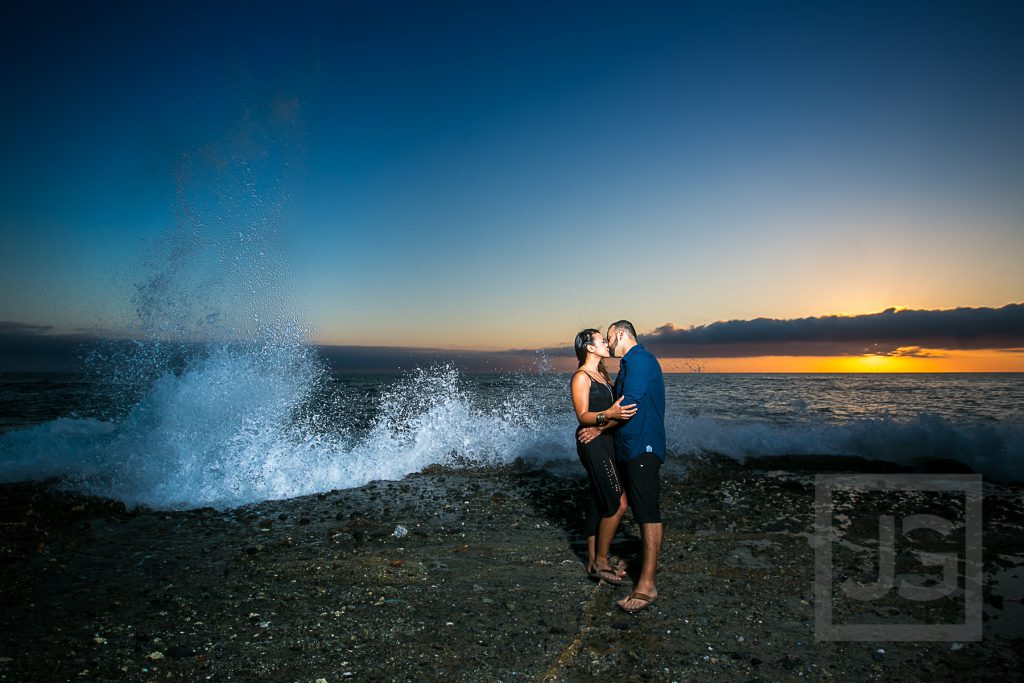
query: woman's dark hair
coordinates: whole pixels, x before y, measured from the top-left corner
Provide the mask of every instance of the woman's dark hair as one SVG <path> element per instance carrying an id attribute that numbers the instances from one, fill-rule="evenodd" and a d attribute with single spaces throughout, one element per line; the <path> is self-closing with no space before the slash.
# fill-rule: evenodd
<path id="1" fill-rule="evenodd" d="M 593 343 L 593 336 L 596 334 L 601 334 L 599 330 L 592 328 L 588 328 L 579 332 L 575 337 L 574 346 L 578 361 L 578 367 L 582 367 L 586 360 L 588 352 L 586 347 Z M 610 385 L 611 383 L 610 376 L 604 366 L 604 359 L 599 362 L 598 368 L 600 373 Z"/>
<path id="2" fill-rule="evenodd" d="M 576 335 L 574 345 L 576 354 L 578 361 L 578 366 L 582 366 L 586 359 L 588 351 L 586 347 L 593 343 L 593 335 L 599 333 L 598 329 L 588 328 L 581 331 Z"/>

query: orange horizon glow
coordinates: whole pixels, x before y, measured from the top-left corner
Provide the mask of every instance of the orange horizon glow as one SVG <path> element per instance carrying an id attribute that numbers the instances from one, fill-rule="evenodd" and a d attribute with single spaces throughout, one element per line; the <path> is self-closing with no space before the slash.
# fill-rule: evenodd
<path id="1" fill-rule="evenodd" d="M 923 355 L 882 355 L 868 354 L 853 356 L 819 357 L 805 356 L 765 356 L 738 358 L 662 359 L 662 366 L 666 372 L 689 372 L 698 367 L 704 372 L 715 373 L 918 373 L 971 372 L 1024 372 L 1024 352 L 993 350 L 960 351 L 956 350 L 917 350 Z"/>

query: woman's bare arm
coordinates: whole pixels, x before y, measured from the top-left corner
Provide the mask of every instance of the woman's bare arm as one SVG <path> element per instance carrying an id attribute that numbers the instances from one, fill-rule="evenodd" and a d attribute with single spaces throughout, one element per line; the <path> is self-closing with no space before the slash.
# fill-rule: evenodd
<path id="1" fill-rule="evenodd" d="M 589 410 L 590 377 L 585 372 L 581 370 L 575 373 L 571 381 L 572 399 L 575 412 L 580 425 L 586 427 L 599 426 L 597 420 L 598 412 Z M 621 398 L 608 409 L 602 412 L 609 421 L 625 421 L 632 417 L 636 411 L 635 405 L 621 406 Z"/>

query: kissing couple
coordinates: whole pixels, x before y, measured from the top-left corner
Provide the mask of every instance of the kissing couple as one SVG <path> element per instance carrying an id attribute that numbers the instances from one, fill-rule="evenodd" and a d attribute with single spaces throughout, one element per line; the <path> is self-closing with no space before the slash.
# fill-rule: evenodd
<path id="1" fill-rule="evenodd" d="M 576 431 L 577 453 L 588 475 L 589 487 L 586 515 L 587 553 L 587 573 L 591 579 L 621 586 L 627 573 L 625 563 L 611 564 L 609 558 L 610 544 L 628 506 L 641 529 L 642 563 L 634 589 L 616 604 L 626 612 L 633 613 L 643 610 L 655 601 L 658 595 L 654 580 L 663 534 L 659 503 L 661 466 L 665 458 L 665 393 L 662 369 L 656 358 L 639 343 L 634 326 L 626 319 L 609 325 L 606 336 L 596 329 L 589 328 L 577 333 L 574 345 L 579 365 L 571 380 L 572 402 L 579 425 Z M 610 357 L 620 358 L 619 369 L 613 384 L 603 361 Z"/>

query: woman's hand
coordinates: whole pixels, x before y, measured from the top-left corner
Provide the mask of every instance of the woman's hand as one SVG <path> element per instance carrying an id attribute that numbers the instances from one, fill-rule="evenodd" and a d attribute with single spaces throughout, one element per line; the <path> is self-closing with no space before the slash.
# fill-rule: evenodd
<path id="1" fill-rule="evenodd" d="M 620 404 L 625 397 L 620 397 L 611 407 L 603 412 L 607 418 L 612 419 L 625 421 L 631 419 L 635 414 L 637 409 L 635 404 L 631 404 L 624 406 Z"/>
<path id="2" fill-rule="evenodd" d="M 597 438 L 601 434 L 601 430 L 596 427 L 585 427 L 578 430 L 577 437 L 578 441 L 585 444 L 590 442 Z"/>

